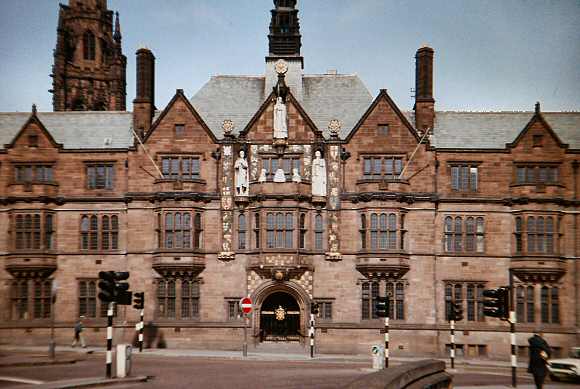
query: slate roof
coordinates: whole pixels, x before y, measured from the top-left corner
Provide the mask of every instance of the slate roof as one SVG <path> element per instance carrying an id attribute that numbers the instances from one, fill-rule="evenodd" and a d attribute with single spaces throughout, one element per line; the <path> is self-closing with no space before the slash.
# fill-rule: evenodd
<path id="1" fill-rule="evenodd" d="M 372 102 L 372 96 L 357 75 L 303 75 L 303 100 L 299 102 L 318 128 L 326 134 L 328 124 L 331 119 L 337 119 L 341 121 L 342 127 L 341 136 L 346 137 Z M 191 103 L 218 139 L 223 137 L 222 125 L 224 120 L 228 119 L 233 120 L 236 127 L 234 133 L 242 131 L 265 100 L 265 76 L 214 76 L 192 97 Z"/>
<path id="2" fill-rule="evenodd" d="M 490 149 L 504 149 L 507 143 L 512 143 L 532 118 L 535 112 L 436 112 L 436 117 L 433 136 L 430 143 L 437 148 L 467 148 Z M 580 112 L 542 112 L 542 115 L 563 143 L 568 144 L 570 148 L 576 149 L 580 148 Z"/>
<path id="3" fill-rule="evenodd" d="M 437 148 L 476 149 L 504 149 L 507 143 L 513 142 L 533 116 L 534 112 L 457 112 L 441 111 L 436 113 L 435 129 L 430 143 Z M 133 145 L 131 112 L 108 111 L 104 112 L 57 112 L 37 113 L 38 117 L 58 143 L 62 143 L 65 149 L 90 149 L 127 148 Z M 317 76 L 303 76 L 304 98 L 301 103 L 315 124 L 325 133 L 330 118 L 340 118 L 342 123 L 341 138 L 345 138 L 372 102 L 371 96 L 357 76 L 321 75 Z M 264 101 L 264 77 L 215 76 L 191 99 L 192 103 L 218 139 L 223 137 L 221 126 L 226 117 L 235 121 L 237 133 L 244 128 Z M 563 143 L 568 144 L 571 149 L 580 149 L 580 112 L 542 112 L 542 115 Z M 28 112 L 0 113 L 0 148 L 11 142 L 32 114 Z M 413 123 L 413 111 L 402 113 Z M 105 138 L 111 138 L 111 145 L 105 145 Z"/>
<path id="4" fill-rule="evenodd" d="M 117 111 L 97 112 L 57 112 L 37 113 L 37 116 L 57 142 L 63 144 L 63 148 L 72 149 L 126 148 L 133 145 L 133 137 L 131 129 L 132 123 L 132 113 Z M 30 112 L 19 112 L 15 113 L 0 113 L 0 147 L 11 142 L 31 116 Z M 110 138 L 112 143 L 105 145 L 105 138 Z"/>

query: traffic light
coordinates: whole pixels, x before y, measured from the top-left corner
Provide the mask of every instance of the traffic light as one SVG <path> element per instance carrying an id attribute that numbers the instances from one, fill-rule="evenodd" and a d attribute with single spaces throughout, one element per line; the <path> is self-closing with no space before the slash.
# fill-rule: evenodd
<path id="1" fill-rule="evenodd" d="M 144 292 L 135 292 L 134 295 L 134 304 L 133 306 L 134 308 L 139 310 L 144 309 Z"/>
<path id="2" fill-rule="evenodd" d="M 104 302 L 115 302 L 122 305 L 130 305 L 132 293 L 128 291 L 130 285 L 126 282 L 119 282 L 129 279 L 129 272 L 99 271 L 99 281 L 98 285 L 101 290 L 97 297 Z"/>
<path id="3" fill-rule="evenodd" d="M 483 295 L 485 298 L 483 304 L 484 306 L 483 311 L 484 315 L 499 318 L 503 320 L 509 318 L 509 287 L 499 287 L 501 288 L 484 290 Z"/>
<path id="4" fill-rule="evenodd" d="M 389 301 L 388 297 L 377 297 L 375 303 L 375 311 L 377 316 L 380 317 L 388 317 L 389 315 Z"/>
<path id="5" fill-rule="evenodd" d="M 115 286 L 115 272 L 111 271 L 99 271 L 99 279 L 98 286 L 101 290 L 98 295 L 99 299 L 104 302 L 114 302 L 115 300 L 116 289 Z"/>
<path id="6" fill-rule="evenodd" d="M 314 301 L 311 305 L 311 314 L 318 315 L 319 311 L 319 304 L 315 302 Z"/>
<path id="7" fill-rule="evenodd" d="M 128 279 L 131 273 L 128 272 L 115 272 L 114 277 L 116 282 L 115 287 L 116 285 L 116 297 L 115 302 L 120 305 L 131 305 L 132 299 L 132 292 L 128 291 L 129 287 L 129 283 L 125 282 L 120 282 Z"/>
<path id="8" fill-rule="evenodd" d="M 462 303 L 460 302 L 450 301 L 449 304 L 449 309 L 448 313 L 449 315 L 448 320 L 459 321 L 463 320 L 463 310 Z"/>

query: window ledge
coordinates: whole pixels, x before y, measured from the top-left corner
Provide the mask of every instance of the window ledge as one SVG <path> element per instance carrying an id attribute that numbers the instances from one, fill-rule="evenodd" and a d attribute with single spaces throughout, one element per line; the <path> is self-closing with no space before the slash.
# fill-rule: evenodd
<path id="1" fill-rule="evenodd" d="M 486 256 L 486 255 L 485 251 L 481 252 L 473 251 L 445 251 L 439 255 L 446 256 L 450 256 L 465 257 L 482 256 Z"/>
<path id="2" fill-rule="evenodd" d="M 59 183 L 55 181 L 48 182 L 40 181 L 31 181 L 29 182 L 12 182 L 7 185 L 10 186 L 14 186 L 19 185 L 23 186 L 32 185 L 36 185 L 51 186 L 58 187 Z"/>
<path id="3" fill-rule="evenodd" d="M 558 183 L 513 183 L 509 185 L 511 186 L 509 187 L 546 187 L 551 186 L 564 188 L 565 186 L 564 184 Z"/>
<path id="4" fill-rule="evenodd" d="M 408 180 L 404 179 L 392 178 L 361 178 L 356 181 L 356 184 L 375 183 L 384 183 L 382 182 L 391 183 L 396 183 L 409 184 Z"/>
<path id="5" fill-rule="evenodd" d="M 171 178 L 159 178 L 154 181 L 154 183 L 167 183 L 174 182 L 191 183 L 206 184 L 206 180 L 199 178 L 201 179 L 183 179 L 175 178 L 177 179 Z"/>

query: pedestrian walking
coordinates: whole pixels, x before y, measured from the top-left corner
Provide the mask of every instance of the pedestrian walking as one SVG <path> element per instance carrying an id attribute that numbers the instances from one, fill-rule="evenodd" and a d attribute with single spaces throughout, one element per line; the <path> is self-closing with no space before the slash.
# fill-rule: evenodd
<path id="1" fill-rule="evenodd" d="M 79 343 L 84 348 L 86 348 L 86 346 L 83 335 L 82 333 L 84 329 L 83 322 L 84 316 L 80 316 L 80 317 L 75 324 L 74 329 L 74 337 L 72 345 L 72 347 L 74 347 Z"/>
<path id="2" fill-rule="evenodd" d="M 545 379 L 548 374 L 547 361 L 551 355 L 551 348 L 543 337 L 541 332 L 538 332 L 528 339 L 529 347 L 529 361 L 528 372 L 533 375 L 536 389 L 543 389 Z"/>

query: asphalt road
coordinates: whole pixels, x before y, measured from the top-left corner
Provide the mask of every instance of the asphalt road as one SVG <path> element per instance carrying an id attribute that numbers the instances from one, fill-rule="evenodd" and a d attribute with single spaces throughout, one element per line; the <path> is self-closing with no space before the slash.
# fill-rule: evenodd
<path id="1" fill-rule="evenodd" d="M 140 375 L 155 376 L 150 381 L 132 386 L 146 389 L 167 388 L 178 389 L 213 388 L 217 389 L 226 388 L 296 388 L 313 389 L 340 388 L 364 374 L 370 373 L 369 364 L 360 362 L 282 361 L 273 362 L 269 361 L 213 359 L 194 357 L 174 357 L 134 354 L 132 375 Z M 66 379 L 89 377 L 104 377 L 105 371 L 104 358 L 102 354 L 88 355 L 86 360 L 70 365 L 0 368 L 0 377 L 6 376 L 45 382 Z M 472 367 L 467 370 L 461 368 L 454 372 L 454 386 L 493 385 L 509 385 L 511 381 L 509 369 Z M 0 378 L 0 389 L 15 386 L 23 388 L 33 388 L 33 384 L 4 381 Z M 524 373 L 518 379 L 519 384 L 532 384 L 530 376 Z M 575 386 L 569 383 L 570 388 Z"/>

